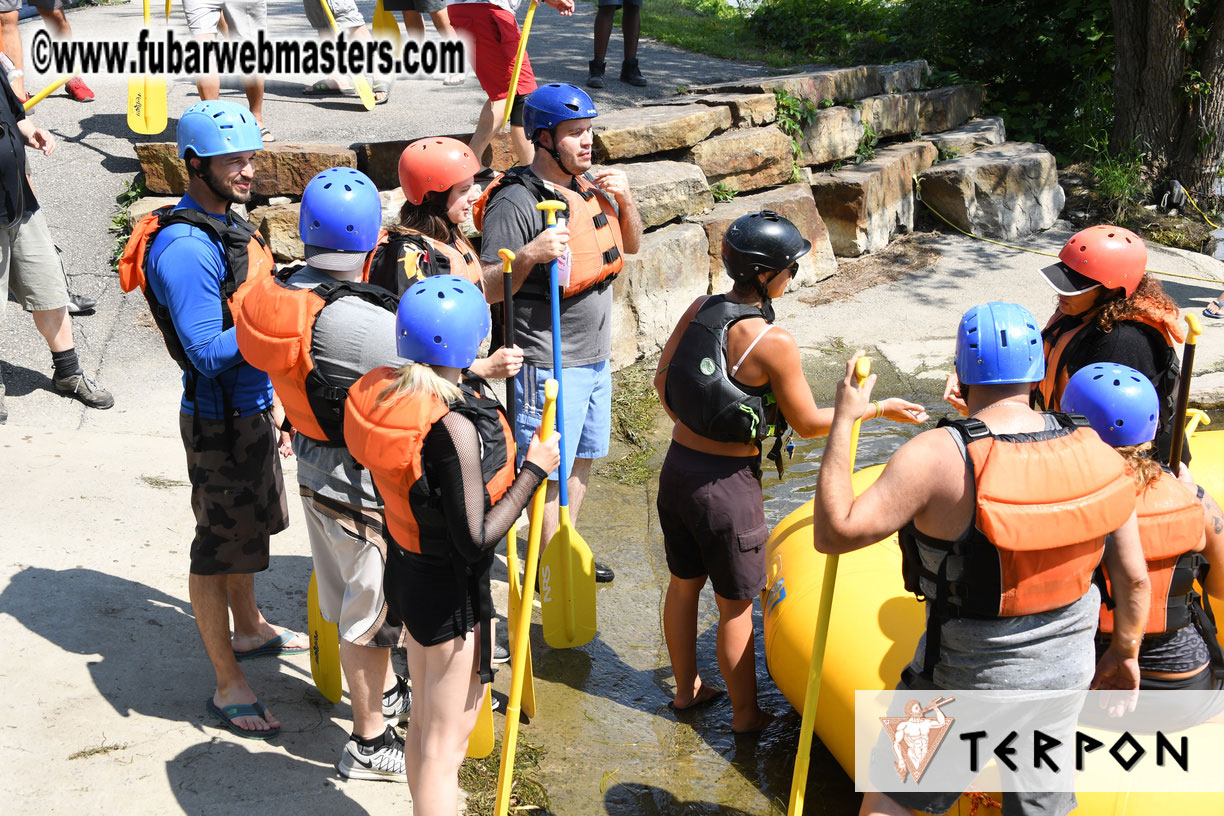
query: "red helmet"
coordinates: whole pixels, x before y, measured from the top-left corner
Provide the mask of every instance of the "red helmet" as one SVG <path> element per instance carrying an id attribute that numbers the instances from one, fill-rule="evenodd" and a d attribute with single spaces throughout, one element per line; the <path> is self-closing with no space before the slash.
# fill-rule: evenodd
<path id="1" fill-rule="evenodd" d="M 445 137 L 430 137 L 410 143 L 401 154 L 398 164 L 398 175 L 406 199 L 414 205 L 420 205 L 430 191 L 444 192 L 480 171 L 481 166 L 469 147 L 456 139 Z"/>
<path id="2" fill-rule="evenodd" d="M 1042 270 L 1051 286 L 1063 294 L 1073 294 L 1091 287 L 1092 281 L 1109 289 L 1122 288 L 1128 298 L 1133 294 L 1146 270 L 1147 252 L 1143 240 L 1133 232 L 1117 226 L 1101 225 L 1081 230 L 1069 239 L 1059 254 L 1060 263 Z"/>

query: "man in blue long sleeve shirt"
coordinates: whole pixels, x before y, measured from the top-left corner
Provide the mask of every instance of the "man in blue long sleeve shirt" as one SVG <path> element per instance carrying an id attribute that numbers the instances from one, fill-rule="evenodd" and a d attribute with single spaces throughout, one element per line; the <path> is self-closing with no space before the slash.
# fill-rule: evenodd
<path id="1" fill-rule="evenodd" d="M 216 221 L 215 230 L 176 221 L 158 230 L 150 248 L 146 272 L 150 294 L 168 312 L 174 335 L 166 342 L 182 344 L 185 370 L 180 426 L 187 458 L 197 530 L 191 548 L 190 599 L 204 645 L 216 674 L 217 688 L 206 708 L 240 736 L 262 740 L 277 734 L 279 723 L 252 692 L 236 661 L 249 657 L 305 653 L 309 644 L 306 636 L 274 626 L 264 619 L 255 602 L 253 574 L 269 566 L 269 537 L 288 526 L 287 504 L 278 453 L 278 434 L 272 418 L 273 394 L 268 377 L 245 362 L 239 351 L 224 295 L 247 271 L 231 268 L 222 234 L 236 235 L 230 204 L 249 201 L 255 151 L 263 148 L 258 125 L 248 110 L 234 103 L 212 101 L 195 104 L 184 113 L 178 125 L 179 155 L 185 159 L 189 177 L 188 190 L 175 210 L 195 210 Z M 229 633 L 229 612 L 233 612 L 234 634 Z"/>

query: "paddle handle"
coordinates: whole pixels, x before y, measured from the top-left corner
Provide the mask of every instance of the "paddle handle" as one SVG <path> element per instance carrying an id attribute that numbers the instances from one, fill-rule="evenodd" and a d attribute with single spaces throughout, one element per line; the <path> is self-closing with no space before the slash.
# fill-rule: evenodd
<path id="1" fill-rule="evenodd" d="M 1202 332 L 1197 316 L 1188 313 L 1184 316 L 1188 327 L 1188 332 L 1183 351 L 1179 385 L 1171 436 L 1169 466 L 1176 476 L 1181 472 L 1181 456 L 1184 443 L 1191 378 L 1198 337 Z"/>
<path id="2" fill-rule="evenodd" d="M 498 256 L 503 260 L 503 308 L 504 318 L 503 345 L 507 348 L 512 348 L 516 341 L 515 335 L 514 320 L 512 265 L 517 256 L 514 252 L 506 248 L 498 249 Z M 511 427 L 515 427 L 517 411 L 517 401 L 513 381 L 508 379 L 506 388 L 507 402 L 507 409 L 510 421 Z"/>
<path id="3" fill-rule="evenodd" d="M 517 84 L 525 56 L 526 44 L 531 27 L 538 0 L 531 0 L 525 17 L 506 97 L 504 103 L 503 118 L 497 132 L 503 132 L 508 125 L 516 93 Z"/>
<path id="4" fill-rule="evenodd" d="M 563 378 L 561 350 L 560 307 L 560 292 L 557 260 L 553 259 L 549 264 L 549 275 L 552 334 L 553 373 L 558 385 L 558 395 L 556 408 L 558 429 L 560 434 L 560 454 L 561 458 L 558 477 L 560 507 L 568 507 L 567 481 L 568 477 L 568 464 L 566 456 L 566 428 L 564 415 Z M 547 228 L 552 229 L 556 227 L 556 212 L 566 208 L 565 202 L 555 200 L 547 200 L 537 204 L 537 209 L 546 212 Z"/>
<path id="5" fill-rule="evenodd" d="M 818 702 L 839 560 L 838 554 L 826 554 L 821 592 L 810 660 L 807 687 L 805 692 L 800 734 L 792 781 L 788 812 L 788 816 L 802 816 L 817 706 Z M 853 474 L 860 429 L 862 421 L 861 417 L 854 421 L 851 433 L 850 469 Z M 856 384 L 860 387 L 870 373 L 870 358 L 860 357 L 856 364 L 855 372 Z"/>
<path id="6" fill-rule="evenodd" d="M 547 484 L 542 482 L 531 501 L 531 521 L 521 599 L 512 647 L 512 679 L 505 719 L 505 726 L 495 805 L 495 816 L 507 816 L 508 812 L 523 690 L 526 669 L 531 615 L 535 588 L 535 574 L 538 569 L 544 510 Z M 559 389 L 557 381 L 550 380 L 545 383 L 545 400 L 540 435 L 545 438 L 554 427 Z"/>

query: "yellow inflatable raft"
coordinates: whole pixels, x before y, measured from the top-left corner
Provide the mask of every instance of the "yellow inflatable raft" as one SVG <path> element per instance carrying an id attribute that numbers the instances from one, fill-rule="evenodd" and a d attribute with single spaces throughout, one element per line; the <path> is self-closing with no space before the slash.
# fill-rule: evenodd
<path id="1" fill-rule="evenodd" d="M 902 587 L 900 551 L 895 536 L 840 558 L 814 732 L 851 777 L 854 772 L 854 690 L 892 689 L 914 653 L 924 622 L 922 605 Z M 766 659 L 772 677 L 789 702 L 802 712 L 825 557 L 813 548 L 812 501 L 791 512 L 773 531 L 767 545 L 768 571 L 763 603 Z M 1224 794 L 1122 793 L 1080 793 L 1076 816 L 1151 816 L 1168 812 L 1183 816 L 1218 816 L 1224 812 Z M 1192 444 L 1195 478 L 1217 497 L 1224 496 L 1224 431 L 1195 434 Z M 855 473 L 855 489 L 858 493 L 878 477 L 882 464 Z M 973 805 L 963 797 L 950 814 L 969 816 Z M 978 806 L 977 816 L 998 816 L 998 809 Z"/>

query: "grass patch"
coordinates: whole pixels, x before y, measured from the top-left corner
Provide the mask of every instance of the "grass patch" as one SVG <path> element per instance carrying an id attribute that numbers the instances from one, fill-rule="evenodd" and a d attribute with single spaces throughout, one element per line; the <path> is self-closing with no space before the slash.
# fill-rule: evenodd
<path id="1" fill-rule="evenodd" d="M 509 810 L 513 813 L 548 813 L 549 799 L 547 792 L 538 778 L 540 760 L 546 751 L 520 733 L 515 756 L 515 770 L 511 788 Z M 501 737 L 499 736 L 490 755 L 481 759 L 465 759 L 459 771 L 458 777 L 460 786 L 468 795 L 465 812 L 469 816 L 493 816 L 496 802 L 496 792 L 501 754 Z"/>
<path id="2" fill-rule="evenodd" d="M 128 747 L 126 743 L 122 743 L 107 744 L 103 735 L 101 743 L 97 746 L 89 747 L 74 753 L 68 757 L 69 761 L 100 755 L 104 755 L 114 751 L 122 750 Z"/>
<path id="3" fill-rule="evenodd" d="M 613 433 L 631 449 L 628 453 L 616 460 L 605 460 L 599 469 L 600 474 L 626 484 L 643 484 L 654 475 L 649 463 L 654 453 L 651 434 L 655 427 L 660 406 L 653 384 L 655 368 L 652 362 L 643 362 L 620 370 L 613 375 L 612 400 L 611 408 Z"/>
<path id="4" fill-rule="evenodd" d="M 187 482 L 175 479 L 164 477 L 143 475 L 139 478 L 143 483 L 156 489 L 171 489 L 188 486 Z"/>

